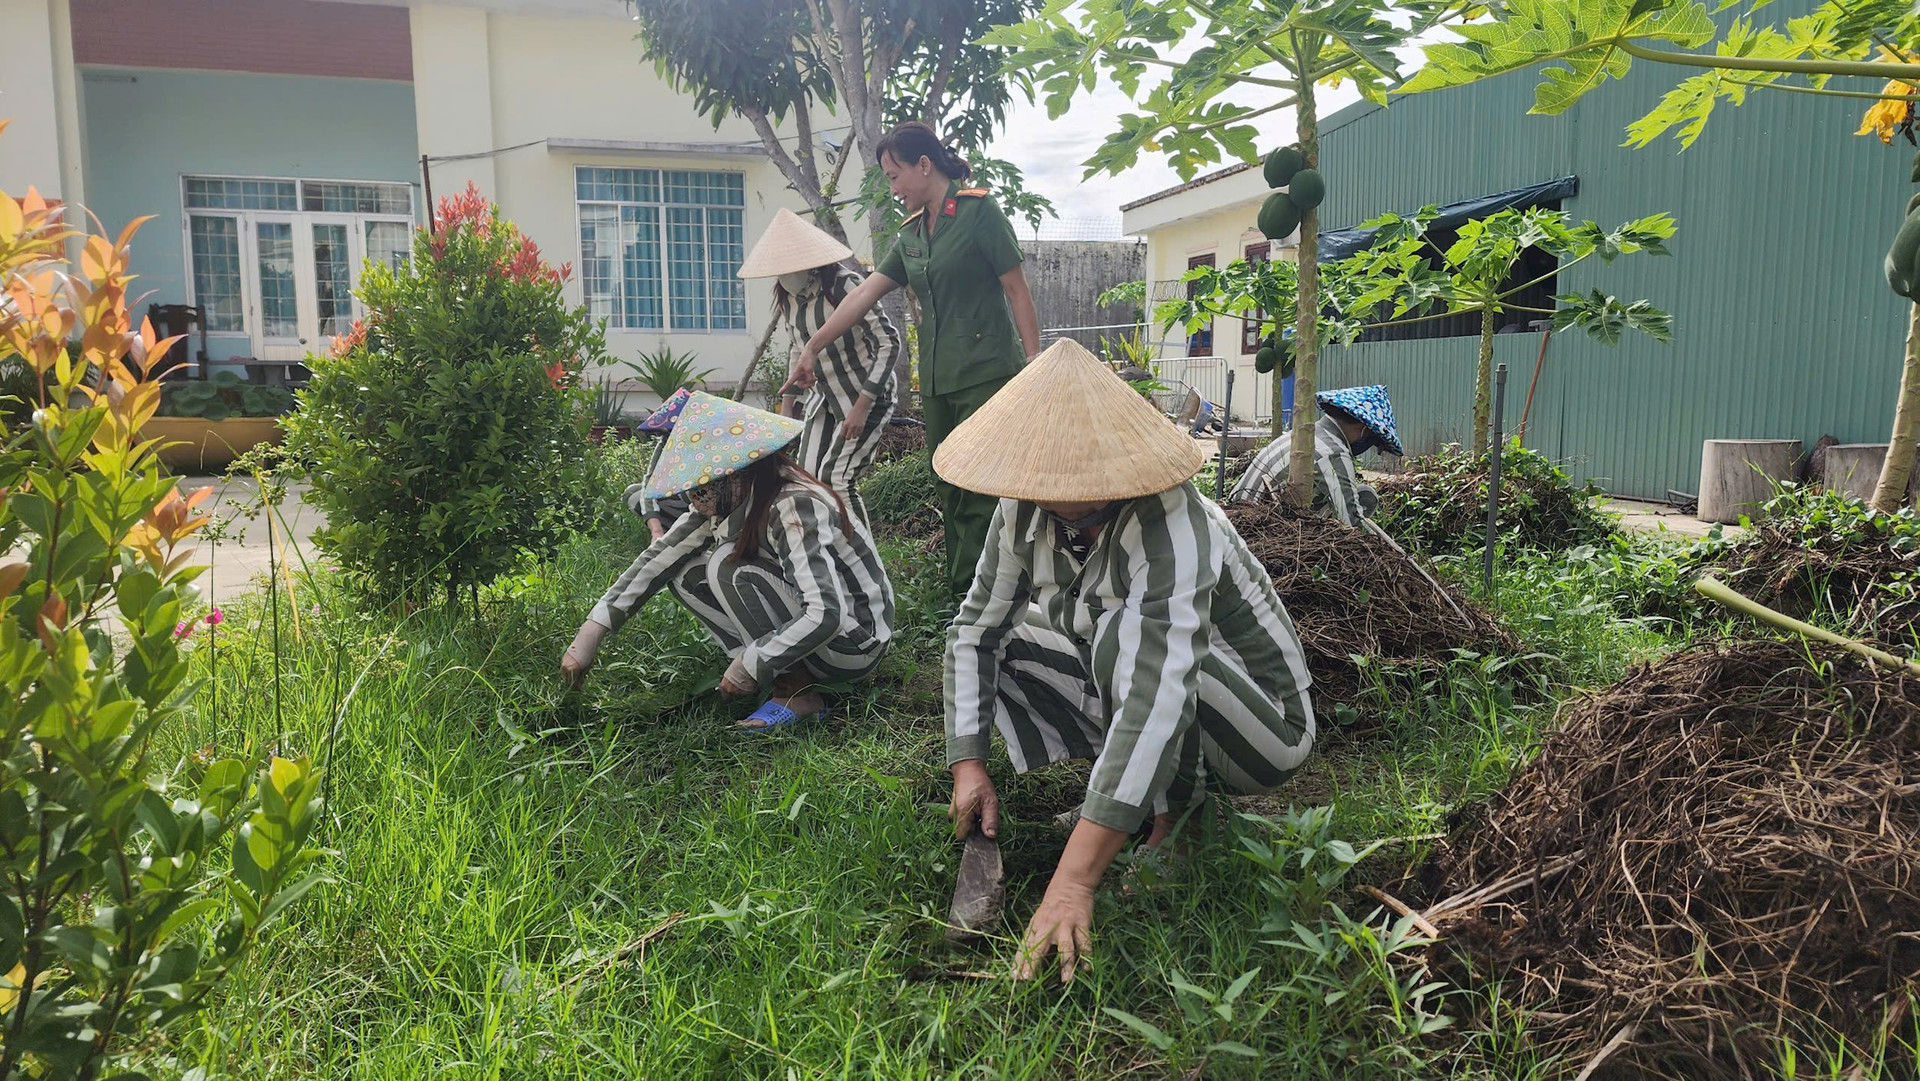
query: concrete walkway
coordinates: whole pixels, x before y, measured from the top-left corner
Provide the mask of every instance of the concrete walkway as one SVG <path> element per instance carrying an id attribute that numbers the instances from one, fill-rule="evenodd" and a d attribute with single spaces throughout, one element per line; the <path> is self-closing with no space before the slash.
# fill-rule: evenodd
<path id="1" fill-rule="evenodd" d="M 268 511 L 261 506 L 258 487 L 251 478 L 181 477 L 180 486 L 184 494 L 212 486 L 214 493 L 198 510 L 214 518 L 211 525 L 202 530 L 193 561 L 211 565 L 211 570 L 196 581 L 204 600 L 214 605 L 262 587 L 270 574 L 270 552 L 277 548 L 279 558 L 298 571 L 303 561 L 320 558 L 310 539 L 322 521 L 319 512 L 306 505 L 301 495 L 311 486 L 304 482 L 290 484 L 271 526 L 272 547 L 269 543 Z"/>

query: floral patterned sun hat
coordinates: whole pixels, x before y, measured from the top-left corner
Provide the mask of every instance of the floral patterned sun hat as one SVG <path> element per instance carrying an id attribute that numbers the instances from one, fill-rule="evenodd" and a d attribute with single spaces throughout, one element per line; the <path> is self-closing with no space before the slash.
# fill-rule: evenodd
<path id="1" fill-rule="evenodd" d="M 651 434 L 663 434 L 670 433 L 692 393 L 689 388 L 681 388 L 668 398 L 664 403 L 636 427 L 638 431 Z"/>
<path id="2" fill-rule="evenodd" d="M 663 447 L 644 494 L 649 498 L 663 498 L 695 488 L 745 469 L 766 456 L 776 453 L 801 436 L 802 422 L 702 392 L 691 393 Z"/>

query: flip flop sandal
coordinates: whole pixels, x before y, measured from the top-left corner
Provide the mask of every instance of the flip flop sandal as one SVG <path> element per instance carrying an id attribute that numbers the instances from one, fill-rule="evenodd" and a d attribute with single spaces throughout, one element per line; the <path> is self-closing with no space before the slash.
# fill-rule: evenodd
<path id="1" fill-rule="evenodd" d="M 735 726 L 740 731 L 751 733 L 763 733 L 779 728 L 788 727 L 807 717 L 822 716 L 826 713 L 825 709 L 813 714 L 799 714 L 787 707 L 769 699 Z M 761 722 L 756 725 L 744 722 Z"/>

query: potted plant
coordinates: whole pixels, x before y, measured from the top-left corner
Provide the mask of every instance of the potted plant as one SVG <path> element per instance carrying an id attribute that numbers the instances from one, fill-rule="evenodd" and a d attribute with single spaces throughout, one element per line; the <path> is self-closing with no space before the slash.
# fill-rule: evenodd
<path id="1" fill-rule="evenodd" d="M 262 443 L 279 443 L 285 435 L 277 419 L 294 407 L 295 397 L 287 388 L 252 385 L 230 371 L 218 371 L 203 381 L 164 382 L 160 410 L 141 430 L 142 439 L 165 439 L 174 445 L 163 446 L 158 455 L 167 466 L 177 471 L 211 472 L 226 467 L 235 458 Z"/>
<path id="2" fill-rule="evenodd" d="M 696 354 L 690 353 L 677 354 L 669 347 L 664 347 L 656 353 L 642 353 L 639 361 L 629 361 L 624 363 L 647 388 L 663 402 L 681 388 L 693 388 L 696 383 L 701 383 L 717 369 L 695 369 Z"/>
<path id="3" fill-rule="evenodd" d="M 593 422 L 589 434 L 590 441 L 597 445 L 609 440 L 618 441 L 631 438 L 633 430 L 621 408 L 620 396 L 614 391 L 611 379 L 602 378 L 595 387 L 591 399 Z"/>

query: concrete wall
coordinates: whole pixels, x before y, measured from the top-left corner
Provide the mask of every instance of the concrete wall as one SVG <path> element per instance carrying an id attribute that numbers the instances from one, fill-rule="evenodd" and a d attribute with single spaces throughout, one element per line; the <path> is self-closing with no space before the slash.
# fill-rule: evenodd
<path id="1" fill-rule="evenodd" d="M 18 197 L 32 186 L 48 197 L 75 203 L 86 202 L 80 87 L 74 75 L 73 43 L 66 0 L 0 0 L 0 43 L 5 43 L 5 59 L 0 64 L 0 120 L 10 121 L 0 140 L 0 189 Z"/>
<path id="2" fill-rule="evenodd" d="M 406 83 L 220 72 L 90 68 L 84 70 L 88 107 L 88 168 L 90 207 L 110 232 L 143 215 L 157 215 L 141 231 L 134 244 L 137 290 L 153 292 L 153 303 L 185 303 L 189 296 L 184 248 L 181 178 L 188 173 L 417 182 L 412 92 Z M 248 338 L 214 336 L 208 344 L 215 358 L 247 354 Z"/>
<path id="3" fill-rule="evenodd" d="M 436 198 L 475 182 L 557 263 L 579 259 L 579 233 L 574 184 L 575 166 L 720 170 L 743 173 L 746 193 L 745 236 L 749 250 L 779 207 L 805 208 L 767 157 L 749 123 L 733 119 L 716 130 L 644 62 L 630 22 L 623 18 L 503 13 L 450 5 L 414 7 L 412 37 L 419 152 L 436 156 L 498 152 L 486 157 L 434 163 L 430 171 Z M 747 329 L 698 332 L 610 329 L 609 350 L 620 360 L 664 346 L 695 353 L 701 365 L 717 368 L 714 383 L 737 381 L 766 326 L 771 303 L 771 282 L 747 283 Z M 555 149 L 546 141 L 701 144 L 675 152 L 645 152 L 631 148 Z M 568 299 L 581 301 L 578 280 L 568 286 Z M 854 237 L 855 248 L 865 254 L 865 236 Z M 785 337 L 777 334 L 772 347 L 784 350 Z M 841 123 L 824 118 L 823 128 Z"/>

